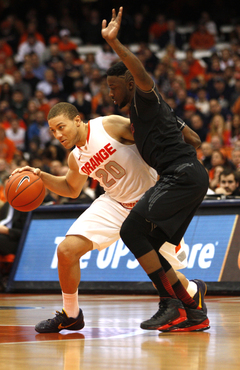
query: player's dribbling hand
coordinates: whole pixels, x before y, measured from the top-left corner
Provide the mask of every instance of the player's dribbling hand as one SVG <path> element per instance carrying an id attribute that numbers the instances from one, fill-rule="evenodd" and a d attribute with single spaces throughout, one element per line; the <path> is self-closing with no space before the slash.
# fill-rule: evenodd
<path id="1" fill-rule="evenodd" d="M 121 7 L 120 6 L 119 11 L 117 16 L 116 13 L 115 9 L 112 9 L 112 18 L 107 27 L 107 21 L 104 19 L 102 22 L 102 29 L 101 34 L 102 32 L 102 37 L 107 41 L 112 41 L 116 39 L 120 28 L 122 17 L 123 7 Z"/>
<path id="2" fill-rule="evenodd" d="M 40 176 L 41 170 L 39 168 L 35 168 L 28 166 L 23 166 L 25 167 L 18 168 L 13 171 L 10 176 L 10 177 L 17 173 L 20 173 L 24 171 L 30 171 L 35 174 L 39 176 Z"/>

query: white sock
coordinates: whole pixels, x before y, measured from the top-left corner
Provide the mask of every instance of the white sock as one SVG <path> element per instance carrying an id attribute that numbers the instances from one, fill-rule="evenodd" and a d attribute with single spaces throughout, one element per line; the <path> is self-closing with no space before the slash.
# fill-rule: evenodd
<path id="1" fill-rule="evenodd" d="M 189 284 L 186 290 L 187 290 L 188 294 L 193 298 L 193 297 L 197 292 L 198 288 L 197 284 L 193 281 L 189 281 Z"/>
<path id="2" fill-rule="evenodd" d="M 76 318 L 79 314 L 78 295 L 78 290 L 73 294 L 69 294 L 62 292 L 63 302 L 63 307 L 68 316 L 69 317 Z"/>

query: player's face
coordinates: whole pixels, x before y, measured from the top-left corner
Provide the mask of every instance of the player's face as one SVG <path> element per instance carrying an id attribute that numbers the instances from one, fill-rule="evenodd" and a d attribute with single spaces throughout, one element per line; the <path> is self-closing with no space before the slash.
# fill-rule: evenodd
<path id="1" fill-rule="evenodd" d="M 85 124 L 81 120 L 80 116 L 77 116 L 72 120 L 68 118 L 64 115 L 59 115 L 49 120 L 49 128 L 54 136 L 66 149 L 70 149 L 76 145 L 81 146 L 85 145 L 86 139 L 85 128 Z"/>
<path id="2" fill-rule="evenodd" d="M 109 91 L 109 95 L 115 104 L 119 106 L 120 110 L 121 109 L 127 105 L 130 105 L 132 98 L 132 90 L 129 89 L 129 85 L 125 82 L 124 78 L 113 76 L 108 76 L 107 78 L 107 82 L 110 90 Z"/>

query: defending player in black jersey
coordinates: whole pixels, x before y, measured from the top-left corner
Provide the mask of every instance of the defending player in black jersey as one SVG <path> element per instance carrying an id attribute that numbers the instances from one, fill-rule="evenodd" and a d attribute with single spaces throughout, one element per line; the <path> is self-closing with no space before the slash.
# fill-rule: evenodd
<path id="1" fill-rule="evenodd" d="M 160 178 L 156 185 L 147 191 L 130 213 L 121 228 L 121 237 L 132 252 L 157 288 L 160 298 L 159 309 L 155 315 L 141 324 L 141 328 L 145 329 L 167 331 L 183 331 L 204 330 L 209 328 L 209 321 L 206 314 L 206 306 L 198 298 L 194 299 L 189 296 L 169 264 L 158 252 L 158 247 L 166 242 L 178 245 L 208 189 L 208 174 L 197 158 L 195 149 L 183 140 L 180 128 L 182 122 L 162 98 L 149 74 L 147 73 L 139 59 L 127 48 L 121 44 L 117 37 L 121 24 L 123 8 L 121 6 L 117 16 L 114 8 L 112 12 L 112 18 L 109 24 L 103 19 L 102 26 L 102 36 L 122 60 L 107 71 L 107 78 L 111 98 L 121 108 L 129 105 L 131 123 L 135 142 L 142 157 L 150 166 L 157 170 Z M 170 280 L 174 282 L 172 288 Z"/>

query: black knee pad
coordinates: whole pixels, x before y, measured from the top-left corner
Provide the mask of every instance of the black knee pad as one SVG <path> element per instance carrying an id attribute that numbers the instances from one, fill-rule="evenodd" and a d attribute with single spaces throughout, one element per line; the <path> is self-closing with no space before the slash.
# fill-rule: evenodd
<path id="1" fill-rule="evenodd" d="M 129 215 L 123 223 L 121 228 L 120 233 L 121 238 L 126 245 L 134 255 L 138 259 L 139 258 L 153 249 L 150 242 L 148 241 L 147 237 L 151 229 L 151 222 L 148 221 L 135 212 L 131 211 Z"/>

